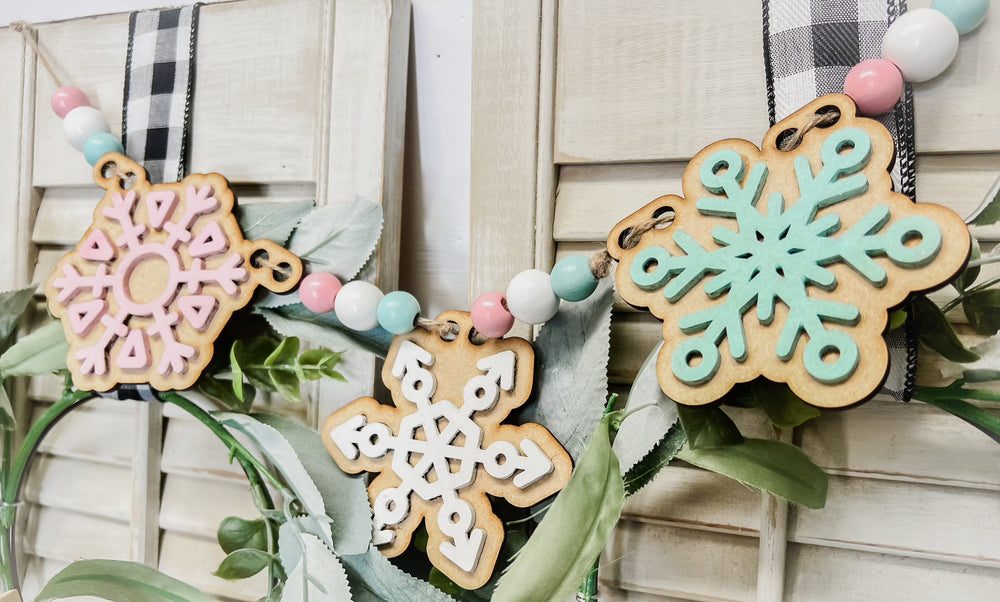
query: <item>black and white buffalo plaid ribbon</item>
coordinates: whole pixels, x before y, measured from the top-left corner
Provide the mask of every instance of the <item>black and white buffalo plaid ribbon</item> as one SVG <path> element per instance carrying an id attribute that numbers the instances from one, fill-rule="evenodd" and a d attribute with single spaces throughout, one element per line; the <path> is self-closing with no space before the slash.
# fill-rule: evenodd
<path id="1" fill-rule="evenodd" d="M 881 57 L 881 42 L 888 25 L 907 9 L 905 0 L 763 0 L 763 29 L 769 112 L 772 125 L 821 95 L 842 92 L 845 79 L 850 69 L 861 61 Z M 913 130 L 913 107 L 911 86 L 906 84 L 903 99 L 893 112 L 879 118 L 895 138 L 897 158 L 891 173 L 897 189 L 915 201 L 915 148 Z M 906 325 L 886 334 L 891 369 L 878 397 L 908 401 L 912 395 L 916 364 L 916 340 L 911 328 Z"/>
<path id="2" fill-rule="evenodd" d="M 199 5 L 174 9 L 131 13 L 123 117 L 123 138 L 126 155 L 144 165 L 150 182 L 178 181 L 184 177 L 186 138 L 194 76 L 194 56 Z"/>

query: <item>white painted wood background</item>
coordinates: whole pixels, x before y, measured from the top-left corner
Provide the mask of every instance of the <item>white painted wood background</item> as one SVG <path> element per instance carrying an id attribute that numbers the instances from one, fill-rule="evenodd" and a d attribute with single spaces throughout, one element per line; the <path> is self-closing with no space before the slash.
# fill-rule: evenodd
<path id="1" fill-rule="evenodd" d="M 767 127 L 760 2 L 677 2 L 638 0 L 525 0 L 514 3 L 482 3 L 474 15 L 472 149 L 472 294 L 503 287 L 516 272 L 531 267 L 548 268 L 562 254 L 595 252 L 615 223 L 660 194 L 677 193 L 686 160 L 709 143 L 728 136 L 759 142 Z M 682 601 L 1000 601 L 1000 447 L 967 425 L 927 405 L 871 402 L 855 409 L 830 413 L 782 437 L 799 445 L 831 475 L 829 500 L 822 511 L 792 507 L 724 478 L 677 462 L 627 503 L 621 524 L 601 559 L 602 600 Z M 1000 3 L 993 3 L 985 25 L 962 40 L 957 60 L 943 76 L 916 87 L 918 198 L 947 205 L 964 215 L 979 203 L 1000 171 L 1000 61 Z M 661 338 L 658 321 L 619 302 L 612 326 L 611 389 L 624 395 L 643 360 Z M 732 411 L 747 436 L 775 437 L 759 412 Z M 925 351 L 918 381 L 940 384 L 939 361 Z M 996 243 L 1000 228 L 975 229 L 987 248 Z M 960 325 L 963 338 L 970 343 L 979 339 Z M 931 3 L 917 0 L 910 9 Z"/>

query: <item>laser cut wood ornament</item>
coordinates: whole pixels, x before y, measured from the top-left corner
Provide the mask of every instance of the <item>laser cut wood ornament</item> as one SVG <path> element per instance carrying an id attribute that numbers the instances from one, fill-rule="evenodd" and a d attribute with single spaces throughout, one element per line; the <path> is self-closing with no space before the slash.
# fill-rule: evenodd
<path id="1" fill-rule="evenodd" d="M 111 153 L 94 166 L 94 179 L 106 193 L 95 209 L 94 221 L 76 248 L 61 259 L 45 287 L 50 312 L 61 320 L 70 348 L 66 363 L 78 389 L 106 391 L 121 383 L 148 384 L 158 390 L 190 388 L 212 357 L 213 343 L 233 312 L 247 304 L 258 285 L 279 293 L 290 290 L 302 276 L 301 260 L 270 240 L 246 241 L 232 212 L 235 200 L 225 178 L 218 174 L 192 174 L 179 183 L 150 184 L 142 167 L 120 154 Z M 257 267 L 250 259 L 256 255 L 281 268 Z M 121 173 L 134 177 L 134 183 L 126 189 Z"/>
<path id="2" fill-rule="evenodd" d="M 875 394 L 888 372 L 888 353 L 883 337 L 889 312 L 911 293 L 941 286 L 963 268 L 970 251 L 970 235 L 962 219 L 947 208 L 914 202 L 894 191 L 888 170 L 895 156 L 892 135 L 878 122 L 856 116 L 854 103 L 844 94 L 820 97 L 768 130 L 760 150 L 748 141 L 733 139 L 717 142 L 700 151 L 687 166 L 682 183 L 684 197 L 662 196 L 617 224 L 608 237 L 608 251 L 619 263 L 615 273 L 618 291 L 629 304 L 646 308 L 663 321 L 664 344 L 656 364 L 662 390 L 680 404 L 703 405 L 720 399 L 735 384 L 761 376 L 788 384 L 804 401 L 820 407 L 845 407 Z M 834 124 L 809 130 L 798 147 L 785 151 L 778 149 L 778 140 L 821 113 L 836 110 L 841 115 Z M 631 248 L 624 246 L 630 230 L 672 211 L 675 217 L 669 226 L 650 230 Z"/>
<path id="3" fill-rule="evenodd" d="M 422 328 L 395 338 L 383 368 L 382 379 L 392 394 L 393 406 L 382 405 L 372 398 L 361 398 L 328 417 L 321 432 L 326 447 L 341 468 L 350 473 L 380 472 L 367 488 L 373 508 L 374 541 L 386 556 L 395 557 L 407 548 L 413 532 L 423 519 L 429 535 L 427 554 L 434 565 L 461 587 L 474 590 L 487 582 L 494 569 L 504 535 L 502 522 L 492 511 L 487 494 L 502 497 L 518 507 L 528 507 L 559 491 L 568 481 L 572 467 L 570 456 L 543 426 L 531 423 L 518 426 L 499 424 L 515 409 L 525 403 L 531 391 L 533 378 L 533 348 L 521 338 L 491 339 L 477 346 L 469 338 L 473 323 L 468 312 L 445 312 L 437 320 L 455 322 L 460 330 L 455 341 L 446 341 Z"/>

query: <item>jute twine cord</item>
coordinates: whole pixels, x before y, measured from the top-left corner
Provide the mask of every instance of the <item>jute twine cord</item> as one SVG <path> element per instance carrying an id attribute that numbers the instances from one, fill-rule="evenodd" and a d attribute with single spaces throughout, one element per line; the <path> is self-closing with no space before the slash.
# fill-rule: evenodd
<path id="1" fill-rule="evenodd" d="M 55 73 L 45 54 L 41 50 L 36 39 L 36 31 L 30 23 L 23 21 L 14 21 L 9 26 L 15 31 L 21 33 L 26 42 L 30 45 L 33 51 L 42 64 L 45 69 L 56 83 L 58 87 L 63 87 L 62 81 Z"/>
<path id="2" fill-rule="evenodd" d="M 647 220 L 626 230 L 620 246 L 624 249 L 631 249 L 637 245 L 644 234 L 661 226 L 667 225 L 673 222 L 674 214 L 670 213 L 665 215 Z M 589 267 L 595 278 L 599 280 L 609 276 L 614 260 L 605 248 L 591 256 Z"/>
<path id="3" fill-rule="evenodd" d="M 801 143 L 807 133 L 814 128 L 834 124 L 840 117 L 839 109 L 822 113 L 816 113 L 800 128 L 793 129 L 794 133 L 779 144 L 778 149 L 782 151 L 789 151 L 798 147 Z"/>
<path id="4" fill-rule="evenodd" d="M 416 325 L 430 332 L 435 334 L 444 339 L 458 334 L 459 330 L 458 326 L 454 323 L 449 321 L 442 321 L 426 318 L 421 316 L 417 318 Z"/>

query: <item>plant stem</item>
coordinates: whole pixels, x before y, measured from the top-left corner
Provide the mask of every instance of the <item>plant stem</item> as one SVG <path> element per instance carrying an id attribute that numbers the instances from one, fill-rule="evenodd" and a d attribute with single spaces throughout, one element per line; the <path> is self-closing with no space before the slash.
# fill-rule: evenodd
<path id="1" fill-rule="evenodd" d="M 987 281 L 979 285 L 973 287 L 963 292 L 958 296 L 940 308 L 943 314 L 958 306 L 962 301 L 972 294 L 976 293 L 996 284 L 1000 283 L 1000 276 Z"/>
<path id="2" fill-rule="evenodd" d="M 576 598 L 578 602 L 597 602 L 598 582 L 599 558 L 595 560 L 584 581 L 579 588 Z"/>
<path id="3" fill-rule="evenodd" d="M 0 540 L 0 587 L 5 591 L 17 588 L 17 581 L 14 569 L 14 530 L 16 523 L 17 505 L 23 480 L 38 445 L 48 430 L 73 408 L 93 396 L 91 392 L 79 391 L 70 391 L 44 413 L 30 428 L 12 465 L 8 467 L 0 495 L 3 505 L 0 509 L 0 525 L 2 532 Z M 8 450 L 5 443 L 5 457 Z M 9 459 L 4 457 L 5 465 Z"/>
<path id="4" fill-rule="evenodd" d="M 240 464 L 250 483 L 250 488 L 255 504 L 259 510 L 275 510 L 273 501 L 261 475 L 276 486 L 285 498 L 289 499 L 290 493 L 281 481 L 272 475 L 265 465 L 248 451 L 218 420 L 199 406 L 187 399 L 175 393 L 160 393 L 160 400 L 174 404 L 201 422 L 226 445 L 232 456 Z M 277 553 L 273 527 L 269 519 L 267 525 L 268 553 L 273 555 Z M 269 564 L 269 596 L 277 581 L 273 568 L 273 564 Z"/>

